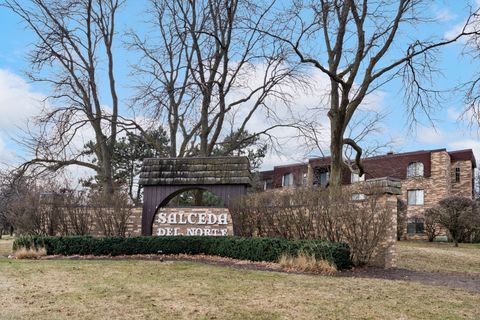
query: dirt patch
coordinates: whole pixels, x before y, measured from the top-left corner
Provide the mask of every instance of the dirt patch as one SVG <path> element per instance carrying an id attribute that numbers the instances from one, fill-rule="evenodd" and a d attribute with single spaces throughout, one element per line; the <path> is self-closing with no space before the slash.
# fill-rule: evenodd
<path id="1" fill-rule="evenodd" d="M 363 267 L 337 272 L 334 276 L 341 277 L 364 278 L 390 280 L 395 280 L 415 282 L 428 285 L 443 286 L 467 290 L 475 292 L 480 292 L 480 275 L 473 275 L 457 273 L 424 272 L 399 268 L 393 268 L 387 269 L 368 267 Z M 57 255 L 42 257 L 41 260 L 55 260 L 59 259 L 78 260 L 118 260 L 122 261 L 127 260 L 158 261 L 162 262 L 171 261 L 188 261 L 220 266 L 231 267 L 239 269 L 281 272 L 297 274 L 314 275 L 318 275 L 311 272 L 300 272 L 293 270 L 282 268 L 278 263 L 256 262 L 214 256 L 200 255 L 191 255 L 182 254 L 178 255 L 147 255 L 113 256 L 94 256 L 90 255 L 84 256 L 77 255 L 73 256 L 65 256 Z"/>
<path id="2" fill-rule="evenodd" d="M 350 270 L 339 272 L 338 271 L 337 276 L 344 277 L 369 278 L 378 279 L 392 280 L 411 281 L 429 285 L 442 286 L 463 289 L 476 292 L 480 292 L 480 275 L 439 272 L 430 272 L 418 271 L 400 268 L 393 268 L 387 269 L 366 267 L 364 268 L 357 268 Z"/>

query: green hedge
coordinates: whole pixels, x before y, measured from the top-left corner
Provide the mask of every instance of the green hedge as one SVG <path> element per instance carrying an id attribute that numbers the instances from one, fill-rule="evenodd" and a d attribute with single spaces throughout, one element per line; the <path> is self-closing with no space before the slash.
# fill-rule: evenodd
<path id="1" fill-rule="evenodd" d="M 170 236 L 160 237 L 156 236 L 138 237 L 101 237 L 79 236 L 59 237 L 37 236 L 24 236 L 16 239 L 14 243 L 14 251 L 18 248 L 45 247 L 48 255 L 113 255 L 155 254 L 159 253 L 168 254 L 200 254 L 213 255 L 253 261 L 267 261 L 271 262 L 278 261 L 279 257 L 285 253 L 295 255 L 302 251 L 308 254 L 313 254 L 319 259 L 324 259 L 334 263 L 338 269 L 345 269 L 351 266 L 349 245 L 342 243 L 335 243 L 317 240 L 288 240 L 280 238 L 250 237 L 239 237 L 231 236 L 225 237 L 203 236 Z"/>

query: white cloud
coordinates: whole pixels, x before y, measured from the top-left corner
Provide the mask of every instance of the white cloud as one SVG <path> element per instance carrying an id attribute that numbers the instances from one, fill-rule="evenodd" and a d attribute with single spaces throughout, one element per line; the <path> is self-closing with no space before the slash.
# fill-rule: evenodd
<path id="1" fill-rule="evenodd" d="M 43 105 L 43 101 L 46 96 L 38 92 L 34 92 L 29 84 L 21 77 L 5 69 L 0 69 L 0 162 L 2 166 L 18 164 L 19 160 L 18 153 L 18 148 L 12 147 L 12 143 L 8 143 L 17 132 L 18 134 L 18 129 L 25 129 L 28 119 L 38 114 Z"/>
<path id="2" fill-rule="evenodd" d="M 458 109 L 452 108 L 448 108 L 447 111 L 447 115 L 449 119 L 455 121 L 459 120 L 462 114 L 462 113 L 457 110 Z"/>
<path id="3" fill-rule="evenodd" d="M 455 19 L 456 17 L 457 16 L 453 13 L 447 8 L 444 8 L 436 10 L 436 20 L 442 22 L 447 22 Z"/>
<path id="4" fill-rule="evenodd" d="M 418 128 L 417 133 L 417 137 L 418 141 L 419 141 L 426 144 L 435 144 L 440 143 L 445 140 L 445 137 L 443 133 L 439 128 L 429 127 L 423 127 L 423 126 Z"/>
<path id="5" fill-rule="evenodd" d="M 17 158 L 14 150 L 8 149 L 4 140 L 0 134 L 0 168 L 2 168 L 10 165 L 15 162 Z"/>
<path id="6" fill-rule="evenodd" d="M 444 38 L 448 40 L 450 40 L 454 38 L 460 34 L 464 28 L 465 28 L 465 32 L 472 32 L 477 31 L 478 33 L 479 24 L 478 17 L 475 17 L 470 20 L 468 25 L 465 27 L 465 26 L 467 22 L 468 16 L 461 21 L 461 22 L 454 25 L 448 30 L 444 33 Z M 480 8 L 480 2 L 479 0 L 475 0 L 475 4 L 474 2 L 472 9 L 472 12 L 474 12 Z M 468 39 L 464 38 L 463 37 L 462 41 L 466 41 Z"/>
<path id="7" fill-rule="evenodd" d="M 5 130 L 9 130 L 18 127 L 24 127 L 27 119 L 39 113 L 43 105 L 42 101 L 45 99 L 45 95 L 33 91 L 30 85 L 21 77 L 7 70 L 0 69 L 0 129 Z"/>
<path id="8" fill-rule="evenodd" d="M 460 23 L 455 25 L 444 33 L 444 38 L 447 40 L 451 40 L 458 36 L 462 31 L 465 25 L 466 21 L 464 21 Z M 467 29 L 466 31 L 468 31 Z"/>

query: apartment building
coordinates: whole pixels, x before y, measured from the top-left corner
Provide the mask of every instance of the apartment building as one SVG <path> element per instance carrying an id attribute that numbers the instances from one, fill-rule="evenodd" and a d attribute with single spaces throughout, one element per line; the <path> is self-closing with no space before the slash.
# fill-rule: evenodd
<path id="1" fill-rule="evenodd" d="M 408 238 L 424 237 L 423 212 L 438 203 L 443 198 L 454 195 L 469 197 L 474 197 L 474 170 L 476 166 L 476 161 L 472 149 L 452 151 L 444 149 L 438 149 L 399 153 L 390 152 L 384 155 L 367 158 L 363 160 L 365 174 L 360 176 L 355 172 L 350 172 L 346 170 L 343 174 L 343 184 L 347 185 L 362 181 L 387 177 L 402 180 L 402 195 L 398 197 L 407 204 L 407 217 L 406 234 Z M 324 187 L 328 184 L 330 157 L 310 158 L 308 162 L 278 166 L 275 166 L 273 170 L 260 172 L 264 189 L 300 187 L 310 187 L 315 186 Z"/>

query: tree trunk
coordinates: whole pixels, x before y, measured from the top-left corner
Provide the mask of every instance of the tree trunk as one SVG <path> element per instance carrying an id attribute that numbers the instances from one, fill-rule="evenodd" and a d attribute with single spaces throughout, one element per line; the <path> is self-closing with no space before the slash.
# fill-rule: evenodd
<path id="1" fill-rule="evenodd" d="M 196 189 L 198 190 L 194 190 L 194 205 L 197 206 L 202 206 L 203 204 L 203 196 L 204 190 L 202 190 Z"/>
<path id="2" fill-rule="evenodd" d="M 338 124 L 338 120 L 334 115 L 331 119 L 331 141 L 330 145 L 331 157 L 331 161 L 329 177 L 329 187 L 334 188 L 339 188 L 342 184 L 343 155 L 343 133 L 342 126 Z"/>
<path id="3" fill-rule="evenodd" d="M 107 201 L 110 201 L 112 198 L 115 190 L 114 189 L 114 183 L 112 165 L 112 155 L 107 150 L 103 155 L 103 162 L 101 165 L 103 169 L 103 180 L 104 194 Z"/>

